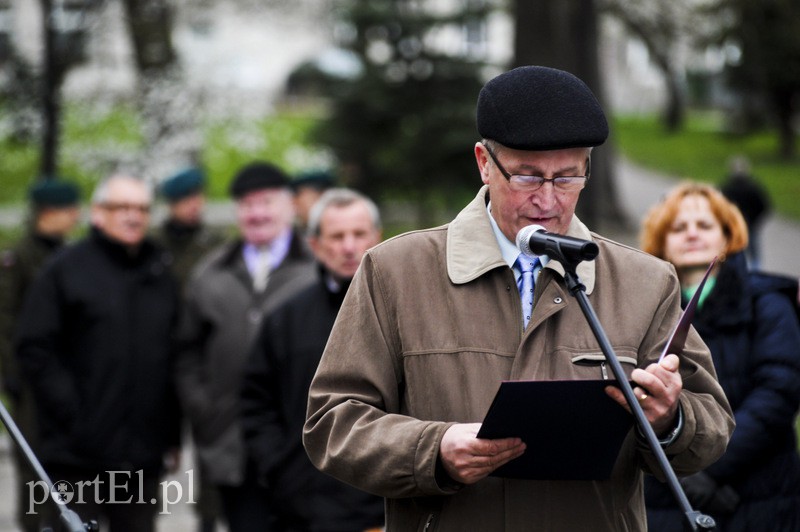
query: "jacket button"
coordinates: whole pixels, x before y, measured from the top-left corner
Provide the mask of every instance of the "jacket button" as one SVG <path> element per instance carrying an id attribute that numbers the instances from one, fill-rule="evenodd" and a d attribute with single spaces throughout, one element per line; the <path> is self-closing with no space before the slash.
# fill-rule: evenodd
<path id="1" fill-rule="evenodd" d="M 562 303 L 563 299 L 560 297 L 555 297 L 553 301 L 554 303 L 558 304 Z"/>

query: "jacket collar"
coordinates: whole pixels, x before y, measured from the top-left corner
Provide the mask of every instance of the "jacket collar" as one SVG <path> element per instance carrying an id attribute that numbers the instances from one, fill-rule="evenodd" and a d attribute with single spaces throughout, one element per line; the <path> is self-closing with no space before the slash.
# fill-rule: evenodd
<path id="1" fill-rule="evenodd" d="M 471 282 L 490 270 L 500 267 L 508 267 L 502 256 L 498 243 L 494 235 L 486 208 L 488 191 L 488 186 L 484 185 L 480 190 L 474 200 L 467 205 L 448 226 L 446 249 L 447 270 L 450 280 L 456 284 L 465 284 Z M 592 294 L 596 278 L 594 261 L 584 261 L 577 266 L 578 279 L 586 286 L 586 294 Z M 574 215 L 566 235 L 582 239 L 593 240 L 588 228 Z M 553 270 L 563 277 L 565 273 L 563 266 L 557 261 L 551 259 L 545 269 Z"/>

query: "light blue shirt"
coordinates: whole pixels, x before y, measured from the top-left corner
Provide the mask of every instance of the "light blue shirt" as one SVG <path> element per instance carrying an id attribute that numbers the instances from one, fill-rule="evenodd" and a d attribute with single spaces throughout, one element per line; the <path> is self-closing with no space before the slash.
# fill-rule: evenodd
<path id="1" fill-rule="evenodd" d="M 270 262 L 270 270 L 276 269 L 283 261 L 288 254 L 291 242 L 292 234 L 291 228 L 288 228 L 281 233 L 268 245 L 259 247 L 249 243 L 245 243 L 242 250 L 245 263 L 250 274 L 253 275 L 257 268 L 258 260 L 260 254 L 266 252 L 269 254 Z"/>
<path id="2" fill-rule="evenodd" d="M 515 278 L 518 282 L 521 272 L 515 265 L 516 261 L 520 254 L 520 250 L 503 234 L 493 217 L 491 211 L 491 202 L 488 203 L 487 208 L 489 219 L 496 239 L 500 248 L 502 256 L 504 260 L 514 272 Z M 545 255 L 539 255 L 539 262 L 532 272 L 535 280 L 541 270 L 549 261 L 549 257 Z"/>

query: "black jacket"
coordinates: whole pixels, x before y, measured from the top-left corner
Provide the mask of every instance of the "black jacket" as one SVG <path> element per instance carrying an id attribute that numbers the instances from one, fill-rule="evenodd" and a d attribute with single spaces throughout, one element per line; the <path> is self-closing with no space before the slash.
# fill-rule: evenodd
<path id="1" fill-rule="evenodd" d="M 795 421 L 800 403 L 800 328 L 795 310 L 797 283 L 761 273 L 748 272 L 743 254 L 735 254 L 722 264 L 716 284 L 703 305 L 695 314 L 693 324 L 711 351 L 718 378 L 734 411 L 736 427 L 725 453 L 718 461 L 706 469 L 702 491 L 708 491 L 709 508 L 700 508 L 716 519 L 719 532 L 758 530 L 800 531 L 800 460 L 795 433 Z M 647 477 L 645 487 L 649 529 L 656 532 L 681 529 L 683 517 L 667 487 Z M 714 495 L 725 494 L 727 489 L 736 494 L 738 504 L 716 504 Z"/>
<path id="2" fill-rule="evenodd" d="M 15 352 L 36 397 L 40 444 L 39 458 L 46 466 L 73 467 L 95 470 L 119 469 L 157 471 L 161 466 L 162 455 L 169 446 L 178 444 L 179 427 L 177 403 L 172 382 L 172 331 L 176 321 L 178 300 L 177 284 L 166 268 L 162 251 L 147 240 L 133 257 L 121 246 L 94 229 L 88 238 L 66 249 L 47 265 L 28 293 L 19 322 Z"/>
<path id="3" fill-rule="evenodd" d="M 249 360 L 245 376 L 242 398 L 245 443 L 250 457 L 257 464 L 259 479 L 269 487 L 277 509 L 288 524 L 295 529 L 313 531 L 353 531 L 382 526 L 384 519 L 383 499 L 351 487 L 317 470 L 309 460 L 302 445 L 302 432 L 306 414 L 308 390 L 347 288 L 334 292 L 321 280 L 298 293 L 266 318 Z"/>

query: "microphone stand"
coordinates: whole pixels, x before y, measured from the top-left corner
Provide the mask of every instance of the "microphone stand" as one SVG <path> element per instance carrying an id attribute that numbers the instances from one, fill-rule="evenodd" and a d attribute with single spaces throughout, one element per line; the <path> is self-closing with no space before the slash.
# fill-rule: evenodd
<path id="1" fill-rule="evenodd" d="M 0 400 L 0 415 L 4 424 L 15 443 L 22 451 L 27 461 L 40 479 L 45 482 L 47 487 L 51 490 L 53 484 L 46 472 L 14 421 L 4 404 Z M 59 510 L 59 520 L 68 532 L 95 532 L 99 530 L 98 522 L 92 520 L 87 523 L 83 523 L 78 514 L 63 504 L 57 502 L 51 496 L 50 498 L 57 506 Z"/>
<path id="2" fill-rule="evenodd" d="M 577 264 L 583 261 L 579 258 L 573 261 L 568 259 L 558 250 L 549 250 L 552 254 L 551 258 L 557 260 L 564 266 L 566 283 L 569 291 L 577 300 L 596 338 L 607 361 L 610 366 L 631 409 L 637 425 L 645 437 L 648 445 L 653 452 L 672 492 L 685 515 L 689 526 L 688 530 L 695 532 L 699 531 L 716 530 L 716 524 L 712 517 L 701 512 L 693 510 L 681 486 L 676 475 L 672 469 L 653 429 L 647 420 L 641 406 L 636 398 L 626 375 L 585 293 L 586 287 L 580 281 L 576 272 Z"/>

